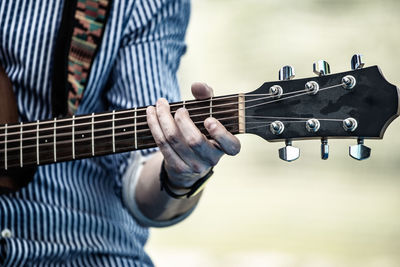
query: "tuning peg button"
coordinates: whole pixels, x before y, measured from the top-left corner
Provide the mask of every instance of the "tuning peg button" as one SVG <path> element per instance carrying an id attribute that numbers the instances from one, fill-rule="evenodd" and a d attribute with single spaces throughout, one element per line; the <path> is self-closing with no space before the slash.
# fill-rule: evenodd
<path id="1" fill-rule="evenodd" d="M 279 80 L 284 81 L 293 79 L 295 76 L 294 68 L 291 66 L 283 66 L 279 71 Z"/>
<path id="2" fill-rule="evenodd" d="M 330 66 L 327 62 L 323 60 L 319 60 L 313 64 L 313 71 L 316 75 L 321 76 L 327 75 L 331 73 L 330 70 Z"/>
<path id="3" fill-rule="evenodd" d="M 371 149 L 368 147 L 364 145 L 364 140 L 361 138 L 358 139 L 358 144 L 353 146 L 350 146 L 349 149 L 349 155 L 353 158 L 360 161 L 363 160 L 367 159 L 369 158 L 371 153 Z"/>
<path id="4" fill-rule="evenodd" d="M 363 59 L 363 56 L 360 54 L 357 54 L 353 55 L 353 56 L 351 60 L 351 66 L 352 70 L 355 70 L 360 69 L 364 67 L 365 63 Z"/>
<path id="5" fill-rule="evenodd" d="M 286 146 L 280 149 L 279 150 L 279 158 L 285 161 L 290 162 L 294 161 L 298 159 L 300 155 L 300 149 L 292 146 L 292 142 L 288 140 L 286 142 Z"/>
<path id="6" fill-rule="evenodd" d="M 321 141 L 321 159 L 323 160 L 327 160 L 329 157 L 329 149 L 328 140 L 325 138 L 324 137 Z"/>

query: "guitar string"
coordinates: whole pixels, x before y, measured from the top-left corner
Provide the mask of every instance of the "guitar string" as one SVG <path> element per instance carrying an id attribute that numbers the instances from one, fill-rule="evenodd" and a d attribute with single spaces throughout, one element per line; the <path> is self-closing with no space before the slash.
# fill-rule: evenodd
<path id="1" fill-rule="evenodd" d="M 250 116 L 248 115 L 244 118 L 265 119 L 273 119 L 290 120 L 288 119 L 295 120 L 302 120 L 317 119 L 321 121 L 343 121 L 343 119 L 321 118 L 307 118 L 285 117 L 263 116 Z M 75 131 L 75 136 L 84 135 L 106 131 L 115 130 L 134 128 L 135 126 L 133 124 L 129 126 L 124 125 L 112 127 L 101 128 L 94 131 L 87 129 L 79 131 Z M 15 135 L 19 138 L 13 139 L 7 139 L 8 144 L 14 143 L 20 141 L 20 136 L 20 132 L 10 133 L 10 136 Z M 54 138 L 54 133 L 42 136 L 38 136 L 40 140 L 44 140 Z M 217 118 L 219 121 L 235 119 L 238 119 L 238 116 L 230 116 L 232 117 Z M 72 133 L 61 133 L 55 135 L 58 137 L 70 137 Z M 37 138 L 36 136 L 27 137 L 23 138 L 24 142 L 32 140 L 36 140 Z M 150 130 L 148 129 L 142 129 L 140 130 L 136 130 L 136 134 Z M 198 124 L 203 123 L 203 121 L 193 121 L 194 125 Z M 140 126 L 147 125 L 147 121 L 146 123 L 138 124 L 136 126 Z M 103 135 L 95 137 L 96 138 L 108 137 Z M 4 144 L 6 141 L 0 141 L 0 144 Z M 36 131 L 31 132 L 36 134 Z M 49 129 L 49 132 L 53 130 Z M 25 134 L 25 132 L 22 133 Z M 236 111 L 238 110 L 233 110 Z M 78 139 L 81 140 L 83 139 Z"/>
<path id="2" fill-rule="evenodd" d="M 265 105 L 285 100 L 304 95 L 311 94 L 311 92 L 307 90 L 299 90 L 301 91 L 292 92 L 285 94 L 287 95 L 299 92 L 304 92 L 297 95 L 292 96 L 278 99 L 271 101 L 257 104 L 250 106 L 244 108 L 247 109 L 253 108 L 261 105 Z M 29 130 L 23 131 L 23 134 L 34 133 L 38 131 L 54 131 L 54 122 L 52 119 L 51 121 L 42 122 L 42 124 L 52 124 L 53 127 L 43 128 L 36 130 Z M 105 123 L 114 121 L 128 120 L 133 118 L 129 117 L 126 117 L 124 118 L 119 118 L 114 120 L 110 120 L 96 121 L 93 123 L 82 123 L 76 126 L 77 127 L 95 124 Z M 247 100 L 240 102 L 240 101 L 232 103 L 227 103 L 214 106 L 214 107 L 218 107 L 222 106 L 249 102 L 254 101 L 259 101 L 270 97 L 264 97 L 260 98 Z M 20 129 L 22 125 L 12 125 L 7 127 L 8 131 L 13 128 Z M 332 86 L 320 89 L 320 91 L 331 89 L 337 87 L 344 85 L 340 84 L 341 85 Z M 202 114 L 196 114 L 189 116 L 192 117 L 206 116 L 210 113 L 204 113 Z M 7 135 L 11 137 L 11 136 L 20 134 L 20 132 L 8 132 Z M 70 125 L 56 126 L 57 129 L 70 128 Z M 231 110 L 225 111 L 213 112 L 213 115 L 218 114 L 226 113 L 231 111 Z M 23 127 L 34 126 L 38 123 L 28 123 L 23 125 Z M 147 122 L 137 124 L 137 126 L 147 125 Z M 136 116 L 136 118 L 143 118 L 147 116 L 145 115 L 141 116 Z M 207 107 L 195 108 L 198 109 L 210 109 Z M 242 110 L 244 109 L 231 109 L 234 111 Z M 80 119 L 84 119 L 81 117 L 77 119 L 75 121 L 76 123 Z M 103 131 L 101 127 L 100 129 L 96 129 L 96 131 Z M 0 137 L 4 137 L 6 134 L 0 134 Z M 195 109 L 188 109 L 188 111 L 192 111 Z M 175 111 L 172 111 L 171 114 L 175 114 Z M 58 123 L 63 120 L 58 120 L 57 123 Z M 1 128 L 5 129 L 5 127 L 0 127 Z M 87 117 L 91 119 L 91 116 Z M 275 95 L 271 97 L 276 97 Z M 117 112 L 114 113 L 117 114 Z"/>
<path id="3" fill-rule="evenodd" d="M 260 105 L 262 104 L 266 104 L 279 101 L 282 101 L 286 99 L 291 98 L 298 96 L 298 95 L 290 97 L 289 97 L 272 101 L 265 103 L 258 104 L 248 107 L 249 108 L 255 107 Z M 99 128 L 101 129 L 96 129 L 96 132 L 107 131 L 105 130 L 110 130 L 110 128 Z M 14 132 L 16 133 L 7 133 L 10 137 L 13 135 L 20 136 L 20 133 Z M 40 139 L 44 139 L 49 138 L 54 136 L 51 135 L 49 136 L 44 136 L 40 137 Z M 59 136 L 68 136 L 71 134 L 67 133 L 63 133 L 65 134 L 60 133 Z M 11 139 L 6 142 L 11 143 L 17 141 L 16 139 Z M 51 130 L 55 129 L 53 128 L 44 128 L 46 129 L 42 129 L 42 131 Z M 82 131 L 78 133 L 81 134 L 86 134 L 89 132 L 87 131 Z M 129 128 L 124 126 L 119 126 L 118 129 L 125 128 Z M 140 123 L 139 126 L 145 125 L 148 123 L 146 122 L 144 123 Z M 209 114 L 198 114 L 198 116 L 203 116 Z M 23 140 L 35 139 L 32 137 L 30 138 L 26 138 Z M 325 90 L 333 88 L 333 87 L 329 88 L 325 88 L 322 90 Z M 1 141 L 0 144 L 6 143 L 5 142 L 5 141 Z M 25 131 L 23 133 L 25 134 L 29 131 Z M 38 132 L 33 130 L 32 130 L 31 132 Z M 227 112 L 225 111 L 224 111 L 220 113 Z M 307 94 L 310 92 L 306 92 L 308 93 L 304 93 Z M 295 118 L 293 119 L 297 119 L 299 118 Z M 304 94 L 300 94 L 303 95 L 305 95 Z"/>
<path id="4" fill-rule="evenodd" d="M 122 139 L 116 139 L 117 146 L 118 144 L 119 143 L 123 143 L 127 141 L 128 140 L 132 141 L 132 138 L 126 138 Z M 145 136 L 141 136 L 138 141 L 153 138 L 152 134 Z M 123 133 L 115 134 L 115 136 L 126 136 L 133 135 L 133 132 L 130 133 L 124 132 Z M 15 159 L 19 159 L 19 155 L 11 154 L 8 157 L 9 160 Z M 70 144 L 70 140 L 66 140 L 62 141 L 56 143 L 59 145 L 68 144 Z M 49 143 L 39 144 L 41 148 L 49 146 L 49 148 L 52 144 L 52 142 L 47 142 Z M 6 151 L 9 152 L 16 151 L 18 150 L 19 152 L 20 148 L 18 147 L 14 147 L 16 148 L 11 148 Z M 24 146 L 23 149 L 34 148 L 36 148 L 36 145 L 27 145 L 29 146 Z M 234 126 L 238 124 L 236 123 L 233 123 L 224 125 L 226 127 Z M 28 152 L 23 154 L 27 156 L 31 155 L 35 155 L 35 153 L 31 152 Z M 91 139 L 78 139 L 77 142 L 89 141 Z M 111 135 L 104 135 L 97 138 L 104 138 L 111 137 Z M 97 151 L 96 150 L 97 154 L 104 152 L 111 152 L 108 150 L 104 150 L 102 151 Z M 63 148 L 59 148 L 56 152 L 62 151 Z M 65 156 L 64 159 L 71 159 L 70 155 L 69 157 Z M 60 157 L 57 157 L 58 160 L 62 160 L 64 158 Z M 206 130 L 204 129 L 206 128 L 202 127 L 198 129 L 201 130 Z M 152 143 L 148 145 L 156 145 L 153 141 Z M 149 130 L 145 130 L 142 132 L 150 132 Z M 2 153 L 4 153 L 4 149 L 0 151 Z M 36 162 L 37 161 L 32 161 L 32 163 Z M 24 162 L 26 163 L 24 164 L 30 164 L 28 163 Z"/>
<path id="5" fill-rule="evenodd" d="M 322 121 L 338 121 L 342 122 L 344 120 L 342 119 L 334 119 L 314 118 L 308 117 L 310 118 L 305 118 L 287 117 L 283 117 L 265 116 L 256 116 L 252 115 L 254 116 L 250 116 L 252 118 L 257 119 L 281 119 L 283 120 L 288 119 L 295 120 L 299 119 L 300 120 L 304 120 L 306 121 L 310 119 L 316 119 Z M 249 116 L 244 116 L 247 118 Z"/>
<path id="6" fill-rule="evenodd" d="M 75 120 L 75 123 L 80 120 L 84 120 L 91 119 L 93 115 L 87 116 L 75 117 L 75 119 L 69 118 L 65 119 L 58 119 L 57 123 L 69 122 Z M 213 108 L 230 105 L 235 105 L 243 102 L 237 101 L 238 95 L 236 96 L 225 97 L 230 98 L 235 102 L 215 105 L 214 104 Z M 268 96 L 266 96 L 255 99 L 246 100 L 245 102 L 257 101 L 270 98 L 275 97 L 270 94 L 264 94 Z M 135 110 L 126 110 L 122 111 L 116 111 L 115 115 L 130 113 L 135 113 Z M 199 107 L 187 109 L 189 111 L 205 109 L 209 110 L 209 106 L 205 107 Z M 105 114 L 94 114 L 93 117 L 99 117 L 112 116 L 112 114 L 107 113 Z M 25 127 L 36 126 L 36 122 L 31 122 L 22 125 Z M 114 121 L 119 121 L 131 119 L 133 118 L 129 115 L 128 117 L 120 118 L 115 119 Z M 105 119 L 107 120 L 95 121 L 94 124 L 96 124 L 109 122 L 113 121 L 109 119 Z M 54 120 L 44 121 L 39 123 L 43 125 L 49 124 L 53 124 Z M 10 129 L 16 128 L 19 129 L 21 125 L 8 125 L 7 128 Z M 306 91 L 301 89 L 300 91 L 290 92 L 282 95 L 289 95 Z M 71 125 L 67 125 L 63 126 L 58 126 L 57 129 L 71 127 Z M 79 123 L 80 126 L 86 125 L 90 125 L 93 123 L 90 122 L 86 123 Z M 146 117 L 146 115 L 136 115 L 136 119 Z M 170 107 L 175 106 L 180 106 L 183 104 L 171 104 Z M 143 111 L 146 109 L 137 109 L 137 111 Z M 177 112 L 175 111 L 171 111 L 171 115 Z M 185 106 L 191 103 L 185 102 Z M 6 129 L 3 125 L 0 129 Z M 206 100 L 200 102 L 210 101 L 210 99 Z M 50 129 L 52 128 L 44 128 L 43 130 Z M 221 100 L 219 98 L 213 100 Z M 197 103 L 192 104 L 198 104 Z"/>
<path id="7" fill-rule="evenodd" d="M 185 106 L 192 104 L 195 104 L 212 101 L 211 100 L 215 101 L 222 100 L 232 98 L 235 102 L 231 103 L 233 104 L 239 103 L 236 100 L 239 95 L 228 95 L 230 96 L 215 97 L 209 98 L 205 100 L 197 100 L 185 101 Z M 82 116 L 73 118 L 64 118 L 57 121 L 58 123 L 69 122 L 73 120 L 77 121 L 82 120 L 100 117 L 111 116 L 111 114 L 107 113 L 100 113 L 102 114 L 86 115 Z M 117 111 L 116 110 L 115 115 L 119 115 L 129 113 L 133 113 L 147 110 L 147 106 L 146 108 L 132 109 Z M 252 94 L 247 96 L 264 96 L 257 99 L 246 100 L 250 102 L 261 100 L 266 98 L 275 97 L 273 94 L 269 93 L 267 94 Z M 183 101 L 178 103 L 171 103 L 169 107 L 176 107 L 183 106 Z M 304 88 L 303 90 L 295 91 L 283 94 L 281 96 L 294 94 L 300 92 L 305 92 Z M 209 106 L 205 107 L 199 107 L 188 109 L 190 111 L 207 108 L 209 108 Z M 24 126 L 36 126 L 36 122 L 33 122 L 24 124 Z M 53 120 L 46 121 L 42 121 L 41 124 L 49 124 L 53 123 Z M 216 105 L 212 107 L 218 107 L 223 106 L 231 104 L 229 103 L 225 103 L 223 104 Z M 17 125 L 9 125 L 7 129 L 18 128 Z M 98 123 L 111 121 L 109 120 L 104 120 L 102 121 L 98 121 Z M 136 118 L 144 117 L 147 115 L 139 115 L 141 116 L 136 116 Z M 2 126 L 0 129 L 4 129 L 6 127 Z M 123 120 L 127 118 L 125 118 L 118 118 Z M 174 113 L 175 111 L 170 112 Z"/>
<path id="8" fill-rule="evenodd" d="M 307 122 L 307 119 L 298 120 L 300 118 L 292 118 L 288 117 L 284 122 L 289 123 Z M 134 133 L 134 131 L 125 131 L 127 132 L 115 133 L 115 137 L 128 136 L 132 136 Z M 152 138 L 151 131 L 148 129 L 144 129 L 137 131 L 143 133 L 148 132 L 151 134 L 147 136 L 141 136 L 138 141 L 145 139 Z M 247 124 L 262 124 L 267 127 L 274 121 L 261 121 L 259 122 L 247 122 Z M 87 137 L 79 139 L 76 139 L 75 143 L 82 142 L 90 142 L 92 139 L 92 137 Z M 71 140 L 63 140 L 55 143 L 58 145 L 71 144 Z M 6 152 L 20 151 L 21 147 L 17 146 L 17 147 L 8 148 Z M 47 142 L 39 145 L 39 147 L 53 146 L 55 142 Z M 341 122 L 344 120 L 336 119 L 319 119 L 317 120 L 326 121 Z M 35 144 L 32 145 L 26 145 L 22 146 L 22 150 L 23 149 L 35 148 L 38 146 Z M 107 134 L 106 135 L 96 136 L 97 140 L 110 137 L 113 135 Z M 231 123 L 223 125 L 226 127 L 235 126 L 239 123 Z M 200 131 L 206 129 L 203 127 L 197 127 Z M 233 118 L 238 118 L 236 117 L 230 117 L 223 120 L 229 120 Z M 0 149 L 0 153 L 4 153 L 5 149 Z M 250 130 L 254 128 L 250 127 L 245 130 Z M 264 117 L 267 118 L 274 118 L 272 117 Z M 281 116 L 280 119 L 284 119 Z M 45 140 L 42 137 L 41 140 Z M 133 140 L 130 137 L 129 140 Z M 246 117 L 251 117 L 250 115 Z M 200 121 L 196 123 L 201 123 Z M 121 142 L 121 140 L 116 140 Z M 122 142 L 124 140 L 126 139 L 122 139 Z"/>
<path id="9" fill-rule="evenodd" d="M 248 130 L 260 128 L 266 128 L 270 126 L 272 122 L 252 122 L 255 124 L 261 124 L 263 125 L 249 127 Z M 116 153 L 128 152 L 124 150 L 118 149 L 118 143 L 124 143 L 129 140 L 133 140 L 131 138 L 128 138 L 120 140 L 122 139 L 117 140 L 116 146 L 117 148 Z M 105 155 L 102 153 L 109 154 L 113 154 L 115 153 L 110 153 L 111 149 L 96 151 L 96 155 Z M 9 154 L 8 161 L 16 160 L 20 159 L 19 155 L 15 154 Z M 67 160 L 71 160 L 71 156 L 58 156 L 57 159 L 59 161 Z M 36 160 L 26 161 L 24 163 L 25 166 L 30 165 L 37 165 Z M 78 158 L 79 157 L 93 156 L 91 152 L 86 152 L 82 154 L 77 154 Z M 29 157 L 37 154 L 33 150 L 32 152 L 24 153 L 24 156 Z M 16 167 L 20 167 L 20 163 L 16 164 L 8 164 L 8 168 Z M 305 122 L 307 121 L 301 121 L 295 120 L 297 121 L 285 121 L 289 123 L 294 123 Z M 54 163 L 54 161 L 47 161 L 40 164 L 39 165 L 45 164 Z M 61 147 L 61 149 L 56 150 L 61 153 L 67 151 Z M 153 137 L 150 135 L 140 138 L 143 139 L 148 139 Z M 225 127 L 234 126 L 238 124 L 226 124 Z M 156 146 L 155 142 L 151 142 L 153 143 L 145 144 L 146 145 Z M 51 143 L 47 143 L 45 144 L 41 144 L 40 148 L 46 145 L 51 145 Z M 132 151 L 133 146 L 128 150 Z M 205 130 L 205 128 L 201 128 L 200 130 Z M 2 153 L 5 150 L 0 150 Z M 35 145 L 31 148 L 36 147 Z M 70 152 L 69 150 L 66 152 Z"/>
<path id="10" fill-rule="evenodd" d="M 119 133 L 115 133 L 115 136 L 120 136 L 125 134 L 128 135 L 134 135 L 135 131 L 126 131 Z M 76 142 L 92 140 L 91 134 L 89 137 L 83 137 L 75 140 Z M 75 132 L 75 136 L 83 135 L 88 133 L 92 133 L 91 129 L 86 131 Z M 58 137 L 72 137 L 72 132 L 55 135 Z M 46 136 L 39 136 L 40 140 L 53 139 L 54 135 L 48 135 Z M 219 121 L 230 120 L 239 118 L 237 116 L 228 117 L 219 119 Z M 107 133 L 106 135 L 94 136 L 95 139 L 99 139 L 113 136 Z M 124 129 L 134 128 L 134 125 L 133 125 L 126 127 L 127 126 L 121 127 L 114 127 L 114 129 Z M 145 129 L 136 130 L 136 134 L 137 133 L 141 133 L 146 132 L 151 130 L 148 128 Z M 102 129 L 101 131 L 93 131 L 96 133 L 105 131 L 109 131 L 113 129 L 112 127 Z M 19 139 L 14 139 L 12 140 L 8 140 L 6 144 L 15 143 L 17 140 L 19 143 Z M 55 143 L 60 144 L 64 144 L 61 142 L 67 143 L 71 143 L 71 140 L 63 140 Z M 36 137 L 30 137 L 22 139 L 24 140 L 22 141 L 36 140 Z M 23 146 L 23 148 L 37 147 L 35 145 Z M 203 123 L 203 121 L 198 121 L 193 124 L 198 124 Z M 55 142 L 46 142 L 45 144 L 52 144 Z M 4 144 L 4 141 L 0 141 L 0 144 Z M 13 151 L 10 147 L 7 151 Z M 1 153 L 5 150 L 0 150 Z M 20 147 L 15 147 L 18 148 Z"/>
<path id="11" fill-rule="evenodd" d="M 92 122 L 76 124 L 74 128 L 85 126 L 89 126 L 102 123 L 109 123 L 113 121 L 111 120 L 103 120 L 105 121 L 100 121 L 92 123 Z M 237 108 L 233 109 L 216 112 L 213 112 L 213 115 L 217 115 L 225 113 L 238 112 Z M 59 126 L 55 126 L 56 130 L 65 129 L 70 129 L 72 125 L 63 125 Z M 190 118 L 205 116 L 209 116 L 211 114 L 209 113 L 205 113 L 201 114 L 198 114 L 190 115 Z M 125 118 L 115 119 L 115 122 L 125 120 L 133 120 L 136 118 L 132 117 L 127 117 Z M 52 127 L 44 128 L 39 129 L 39 133 L 41 130 L 42 132 L 47 131 L 52 131 L 54 130 L 54 126 Z M 23 134 L 35 133 L 36 135 L 37 130 L 33 129 L 34 130 L 23 130 Z M 115 127 L 115 129 L 120 129 L 125 128 L 130 126 L 123 125 L 120 125 Z M 16 134 L 20 135 L 20 131 L 16 132 L 7 133 L 8 136 L 16 135 Z M 142 122 L 138 123 L 135 125 L 140 126 L 147 125 L 147 121 Z M 101 131 L 106 130 L 112 128 L 98 128 L 100 129 L 95 129 L 95 131 Z M 20 130 L 21 125 L 15 128 L 18 130 Z M 4 133 L 2 136 L 0 133 L 0 137 L 4 137 Z M 52 123 L 54 125 L 54 120 Z M 237 103 L 233 103 L 231 104 L 235 104 Z M 27 125 L 23 125 L 24 127 Z M 206 108 L 209 109 L 209 107 Z M 134 125 L 134 123 L 131 124 Z"/>
<path id="12" fill-rule="evenodd" d="M 299 95 L 291 96 L 287 97 L 283 99 L 280 98 L 280 99 L 270 101 L 265 103 L 255 104 L 251 106 L 247 107 L 246 106 L 246 110 L 248 108 L 248 109 L 260 106 L 266 104 L 276 103 L 277 102 L 288 99 L 292 99 L 292 98 L 309 94 L 313 94 L 311 92 L 307 91 L 308 92 L 297 94 Z M 342 82 L 342 84 L 325 88 L 319 89 L 318 93 L 319 92 L 334 88 L 345 85 Z"/>
<path id="13" fill-rule="evenodd" d="M 260 126 L 254 126 L 247 129 L 254 129 L 268 127 L 273 122 L 269 122 L 271 123 L 266 125 L 264 123 Z M 69 160 L 72 158 L 69 156 L 63 156 L 57 158 L 61 161 L 65 160 Z M 111 150 L 103 150 L 101 151 L 97 151 L 98 156 L 99 155 L 102 155 L 102 153 L 108 154 L 110 151 Z M 84 158 L 87 156 L 91 157 L 91 153 L 87 152 L 83 154 L 79 154 L 80 157 Z M 32 166 L 33 164 L 34 166 L 36 161 L 33 161 L 29 162 L 25 162 L 25 165 Z M 17 164 L 12 164 L 8 166 L 11 168 L 14 167 L 18 167 L 21 165 Z M 16 157 L 11 156 L 11 159 L 14 160 L 19 159 L 17 155 L 15 155 Z M 41 165 L 53 163 L 52 161 L 48 161 L 50 162 L 46 162 L 39 164 Z M 127 152 L 129 151 L 121 150 L 120 150 L 115 153 Z M 124 141 L 129 140 L 131 139 L 123 139 L 122 142 L 126 142 Z M 153 144 L 146 144 L 149 145 L 155 145 L 155 143 L 151 143 Z M 25 155 L 34 154 L 32 153 L 28 153 Z M 295 122 L 302 122 L 300 121 L 292 121 Z M 149 136 L 147 137 L 151 137 L 153 136 Z"/>

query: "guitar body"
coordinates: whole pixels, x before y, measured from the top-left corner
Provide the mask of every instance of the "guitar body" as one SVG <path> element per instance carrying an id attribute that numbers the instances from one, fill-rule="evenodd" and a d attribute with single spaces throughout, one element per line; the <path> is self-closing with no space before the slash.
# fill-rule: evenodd
<path id="1" fill-rule="evenodd" d="M 15 97 L 13 92 L 11 83 L 9 79 L 1 66 L 0 67 L 0 124 L 13 123 L 18 123 L 18 110 Z M 31 168 L 14 168 L 6 170 L 0 168 L 0 194 L 11 192 L 13 192 L 27 185 L 33 178 L 36 168 L 29 167 Z"/>

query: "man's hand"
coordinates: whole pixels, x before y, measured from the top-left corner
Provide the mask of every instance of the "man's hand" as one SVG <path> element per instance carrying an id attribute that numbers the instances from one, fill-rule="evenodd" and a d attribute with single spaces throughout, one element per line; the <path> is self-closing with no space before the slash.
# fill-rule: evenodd
<path id="1" fill-rule="evenodd" d="M 147 108 L 147 121 L 155 141 L 164 157 L 165 167 L 171 182 L 175 185 L 181 187 L 189 187 L 206 174 L 211 168 L 217 164 L 219 160 L 224 154 L 235 155 L 240 151 L 240 141 L 228 131 L 225 128 L 219 121 L 213 118 L 208 118 L 204 121 L 204 125 L 212 138 L 210 141 L 203 135 L 190 118 L 188 110 L 181 108 L 177 110 L 174 117 L 170 114 L 170 108 L 168 102 L 164 99 L 159 99 L 156 104 L 156 107 L 151 106 Z M 192 93 L 197 100 L 206 99 L 213 96 L 213 89 L 202 83 L 196 83 L 192 85 Z"/>

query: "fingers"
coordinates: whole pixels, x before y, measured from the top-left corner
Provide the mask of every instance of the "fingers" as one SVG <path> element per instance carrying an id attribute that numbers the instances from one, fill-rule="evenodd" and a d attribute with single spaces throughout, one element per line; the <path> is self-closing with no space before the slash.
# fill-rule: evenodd
<path id="1" fill-rule="evenodd" d="M 181 139 L 182 141 L 182 136 L 179 130 L 176 126 L 175 122 L 170 112 L 170 107 L 166 99 L 159 99 L 156 104 L 156 113 L 160 128 L 166 140 L 173 149 L 178 152 L 186 149 L 185 144 L 182 144 Z"/>
<path id="2" fill-rule="evenodd" d="M 240 151 L 240 143 L 238 139 L 229 132 L 226 129 L 221 123 L 214 118 L 209 118 L 203 123 L 213 140 L 208 140 L 201 132 L 196 125 L 191 119 L 188 110 L 181 108 L 176 111 L 174 117 L 171 115 L 169 103 L 164 99 L 159 99 L 155 107 L 151 106 L 147 108 L 147 121 L 154 139 L 164 157 L 166 170 L 170 176 L 181 185 L 187 185 L 195 179 L 204 176 L 212 166 L 215 166 L 224 154 L 235 155 Z M 212 90 L 203 84 L 194 84 L 194 94 L 198 97 L 204 97 L 212 94 Z"/>
<path id="3" fill-rule="evenodd" d="M 215 166 L 218 162 L 221 157 L 224 153 L 219 149 L 212 144 L 200 131 L 191 119 L 187 110 L 183 108 L 176 110 L 175 116 L 175 120 L 178 127 L 185 141 L 189 148 L 197 154 L 202 160 L 207 162 L 209 166 Z"/>
<path id="4" fill-rule="evenodd" d="M 188 145 L 184 140 L 185 139 L 175 123 L 175 121 L 170 112 L 170 107 L 168 103 L 165 99 L 158 99 L 156 106 L 156 111 L 158 119 L 159 124 L 164 136 L 168 143 L 187 165 L 196 171 L 200 171 L 205 168 L 202 168 L 203 162 L 199 162 L 198 158 Z"/>
<path id="5" fill-rule="evenodd" d="M 233 135 L 228 131 L 226 129 L 219 121 L 214 118 L 210 117 L 205 120 L 204 125 L 212 138 L 218 143 L 221 149 L 222 150 L 227 154 L 232 156 L 237 154 L 240 152 L 241 146 L 240 142 L 237 137 Z"/>
<path id="6" fill-rule="evenodd" d="M 177 170 L 183 173 L 185 172 L 189 172 L 190 170 L 189 166 L 184 162 L 171 146 L 166 139 L 158 121 L 155 107 L 150 106 L 146 109 L 147 117 L 147 122 L 152 134 L 155 141 L 160 150 L 164 156 L 165 159 L 169 159 L 169 161 L 173 162 Z"/>
<path id="7" fill-rule="evenodd" d="M 185 114 L 186 118 L 185 123 L 190 122 L 190 127 L 181 127 L 185 129 L 183 133 L 179 127 L 178 128 L 176 121 L 172 116 L 170 112 L 170 108 L 168 102 L 164 99 L 158 99 L 155 110 L 152 108 L 148 109 L 148 121 L 150 129 L 157 144 L 162 144 L 160 148 L 164 155 L 166 162 L 175 169 L 175 165 L 174 161 L 178 161 L 180 165 L 182 160 L 190 169 L 190 172 L 200 174 L 208 171 L 211 166 L 210 162 L 215 162 L 219 159 L 213 157 L 211 161 L 205 153 L 199 153 L 195 150 L 191 148 L 192 145 L 201 151 L 207 151 L 202 147 L 211 146 L 196 127 L 190 119 L 186 110 L 182 113 L 182 108 L 178 113 L 177 118 L 183 118 L 179 114 Z M 155 115 L 155 118 L 152 117 L 154 111 Z M 199 143 L 194 144 L 193 140 Z M 175 170 L 179 171 L 180 167 Z M 207 152 L 211 152 L 209 148 Z M 169 156 L 173 154 L 173 158 Z"/>
<path id="8" fill-rule="evenodd" d="M 228 131 L 225 128 L 220 122 L 213 118 L 208 118 L 204 124 L 211 136 L 218 144 L 225 153 L 229 155 L 236 155 L 240 150 L 240 141 Z M 192 86 L 192 93 L 196 99 L 204 99 L 209 98 L 213 96 L 213 89 L 204 83 L 194 83 Z"/>
<path id="9" fill-rule="evenodd" d="M 197 82 L 192 85 L 191 90 L 194 97 L 199 100 L 204 99 L 206 99 L 214 96 L 213 90 L 211 87 L 204 83 Z"/>

